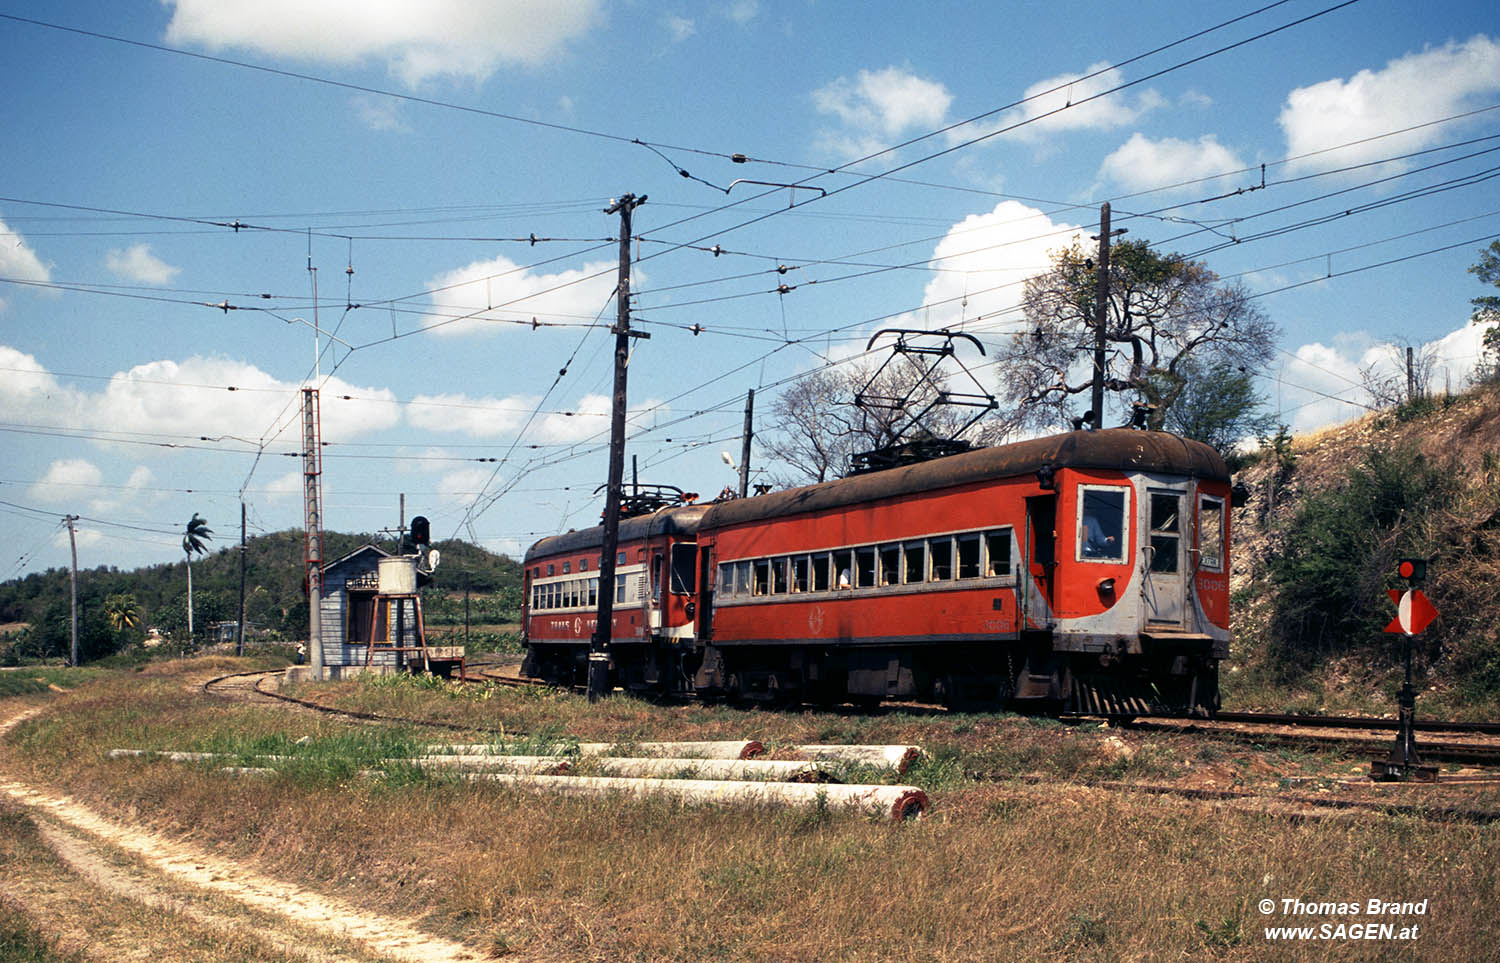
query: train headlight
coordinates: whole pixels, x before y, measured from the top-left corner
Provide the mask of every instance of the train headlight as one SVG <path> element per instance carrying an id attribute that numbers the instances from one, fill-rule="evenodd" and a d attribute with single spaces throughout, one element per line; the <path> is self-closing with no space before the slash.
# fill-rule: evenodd
<path id="1" fill-rule="evenodd" d="M 1116 583 L 1114 578 L 1106 578 L 1099 581 L 1097 588 L 1101 596 L 1114 596 L 1116 589 Z"/>

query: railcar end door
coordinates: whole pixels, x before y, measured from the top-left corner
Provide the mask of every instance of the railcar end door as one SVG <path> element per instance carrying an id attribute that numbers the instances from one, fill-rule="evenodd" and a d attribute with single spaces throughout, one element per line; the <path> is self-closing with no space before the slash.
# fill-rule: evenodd
<path id="1" fill-rule="evenodd" d="M 1184 574 L 1187 530 L 1184 521 L 1185 491 L 1151 488 L 1148 492 L 1147 504 L 1148 538 L 1144 549 L 1146 556 L 1142 589 L 1148 623 L 1164 626 L 1181 627 L 1184 617 L 1186 580 Z"/>

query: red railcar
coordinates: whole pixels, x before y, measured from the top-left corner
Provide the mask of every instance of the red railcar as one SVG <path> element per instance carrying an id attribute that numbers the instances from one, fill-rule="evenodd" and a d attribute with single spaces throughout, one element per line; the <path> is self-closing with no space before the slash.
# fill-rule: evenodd
<path id="1" fill-rule="evenodd" d="M 621 548 L 641 584 L 616 610 L 611 660 L 618 681 L 628 686 L 792 701 L 873 703 L 885 699 L 925 699 L 965 706 L 999 706 L 1013 701 L 1087 712 L 1210 711 L 1218 707 L 1218 662 L 1228 654 L 1229 476 L 1221 458 L 1206 445 L 1159 433 L 1119 429 L 1071 433 L 986 449 L 758 497 L 669 509 L 622 523 Z M 560 565 L 596 567 L 600 528 L 542 540 L 528 554 L 527 671 L 555 681 L 577 680 L 593 622 L 587 602 L 565 612 L 547 604 L 547 586 L 567 577 Z"/>

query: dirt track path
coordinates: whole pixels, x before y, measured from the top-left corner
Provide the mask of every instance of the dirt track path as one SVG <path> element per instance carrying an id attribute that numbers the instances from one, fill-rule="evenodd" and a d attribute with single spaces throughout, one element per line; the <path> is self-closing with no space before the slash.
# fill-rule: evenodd
<path id="1" fill-rule="evenodd" d="M 460 944 L 421 932 L 412 921 L 376 915 L 366 910 L 260 874 L 244 866 L 146 830 L 107 819 L 68 795 L 28 786 L 0 772 L 0 795 L 31 812 L 48 847 L 78 875 L 111 895 L 125 897 L 152 909 L 176 911 L 209 928 L 273 949 L 277 957 L 318 961 L 410 960 L 443 963 L 480 960 L 481 954 Z M 0 720 L 0 736 L 42 709 L 36 708 Z M 180 958 L 168 952 L 154 955 L 159 961 Z M 305 930 L 312 941 L 294 935 Z"/>

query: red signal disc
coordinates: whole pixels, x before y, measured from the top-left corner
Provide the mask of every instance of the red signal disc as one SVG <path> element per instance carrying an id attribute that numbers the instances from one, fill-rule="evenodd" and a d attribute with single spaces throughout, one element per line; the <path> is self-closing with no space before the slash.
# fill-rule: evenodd
<path id="1" fill-rule="evenodd" d="M 1398 574 L 1404 578 L 1411 578 L 1415 571 L 1415 567 L 1411 561 L 1401 561 L 1398 567 Z"/>

